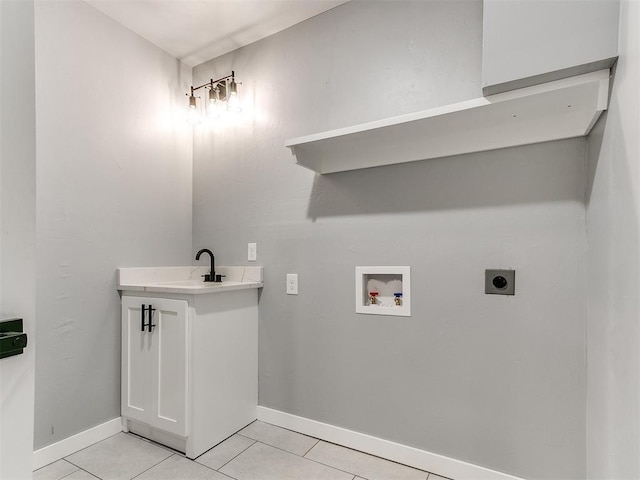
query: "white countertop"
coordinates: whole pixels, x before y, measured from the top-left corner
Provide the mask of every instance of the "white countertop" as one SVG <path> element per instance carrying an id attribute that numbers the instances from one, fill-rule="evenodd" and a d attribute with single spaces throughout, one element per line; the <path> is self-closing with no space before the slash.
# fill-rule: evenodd
<path id="1" fill-rule="evenodd" d="M 225 276 L 224 282 L 204 282 L 201 276 L 210 272 L 210 267 L 192 266 L 185 267 L 159 267 L 117 268 L 117 289 L 121 291 L 185 294 L 203 294 L 263 287 L 263 266 L 241 266 L 237 267 L 221 266 L 215 266 L 215 272 Z"/>

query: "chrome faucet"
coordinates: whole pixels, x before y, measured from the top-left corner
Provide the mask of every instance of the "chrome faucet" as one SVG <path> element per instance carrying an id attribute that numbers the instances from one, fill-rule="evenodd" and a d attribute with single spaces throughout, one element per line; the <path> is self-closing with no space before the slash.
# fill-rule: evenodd
<path id="1" fill-rule="evenodd" d="M 221 282 L 222 275 L 216 276 L 214 268 L 215 264 L 214 255 L 212 251 L 208 249 L 202 249 L 197 252 L 195 259 L 199 261 L 201 254 L 206 253 L 210 255 L 211 263 L 211 267 L 210 274 L 203 275 L 204 279 L 204 282 Z"/>

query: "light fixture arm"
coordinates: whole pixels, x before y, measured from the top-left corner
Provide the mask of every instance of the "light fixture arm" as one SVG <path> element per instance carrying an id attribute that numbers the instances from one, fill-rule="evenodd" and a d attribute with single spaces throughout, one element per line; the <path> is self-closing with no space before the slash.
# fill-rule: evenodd
<path id="1" fill-rule="evenodd" d="M 193 85 L 191 88 L 191 96 L 194 97 L 194 92 L 202 88 L 208 88 L 212 90 L 218 89 L 220 93 L 220 97 L 223 101 L 226 98 L 228 90 L 228 83 L 232 91 L 239 82 L 235 82 L 235 73 L 233 70 L 230 75 L 225 76 L 215 80 L 211 79 L 207 82 L 201 85 L 194 87 Z"/>

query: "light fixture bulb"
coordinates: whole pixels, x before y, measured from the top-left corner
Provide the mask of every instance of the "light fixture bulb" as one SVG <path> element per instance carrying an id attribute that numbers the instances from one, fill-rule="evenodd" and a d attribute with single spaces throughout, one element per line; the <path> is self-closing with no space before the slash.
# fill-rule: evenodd
<path id="1" fill-rule="evenodd" d="M 190 124 L 195 125 L 199 124 L 201 123 L 201 119 L 198 111 L 197 108 L 189 108 L 188 115 L 188 120 Z"/>
<path id="2" fill-rule="evenodd" d="M 189 95 L 189 105 L 187 117 L 189 123 L 193 125 L 198 125 L 201 121 L 197 106 L 196 99 L 194 95 Z"/>
<path id="3" fill-rule="evenodd" d="M 230 83 L 230 87 L 229 89 L 230 93 L 228 97 L 227 103 L 227 107 L 228 111 L 234 113 L 238 113 L 241 111 L 240 102 L 237 93 L 237 83 L 232 79 Z"/>
<path id="4" fill-rule="evenodd" d="M 229 112 L 236 113 L 240 112 L 241 110 L 239 99 L 237 93 L 237 84 L 235 80 L 235 73 L 236 72 L 232 71 L 231 79 L 228 84 L 228 90 L 229 94 L 227 96 L 227 109 Z"/>
<path id="5" fill-rule="evenodd" d="M 214 119 L 220 118 L 219 100 L 219 96 L 217 88 L 213 89 L 210 89 L 209 94 L 209 99 L 207 111 L 207 117 Z"/>
<path id="6" fill-rule="evenodd" d="M 228 98 L 227 107 L 228 111 L 232 112 L 233 113 L 237 113 L 241 112 L 240 102 L 238 97 L 237 94 L 231 94 L 229 100 Z"/>

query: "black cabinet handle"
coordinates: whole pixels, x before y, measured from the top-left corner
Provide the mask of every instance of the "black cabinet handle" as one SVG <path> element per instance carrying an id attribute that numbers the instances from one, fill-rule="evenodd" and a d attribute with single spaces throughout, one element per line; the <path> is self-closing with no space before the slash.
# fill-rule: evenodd
<path id="1" fill-rule="evenodd" d="M 146 304 L 142 304 L 141 309 L 141 331 L 144 332 L 146 324 L 145 321 Z"/>
<path id="2" fill-rule="evenodd" d="M 150 304 L 147 309 L 146 304 L 141 304 L 141 331 L 144 332 L 146 327 L 148 327 L 148 332 L 151 333 L 156 326 L 153 322 L 153 313 L 157 310 Z M 149 320 L 147 323 L 145 320 L 145 315 L 148 311 Z"/>
<path id="3" fill-rule="evenodd" d="M 149 305 L 149 309 L 148 310 L 149 314 L 148 331 L 150 333 L 152 333 L 153 329 L 157 326 L 154 324 L 153 323 L 153 313 L 156 309 L 151 306 L 153 305 Z"/>

